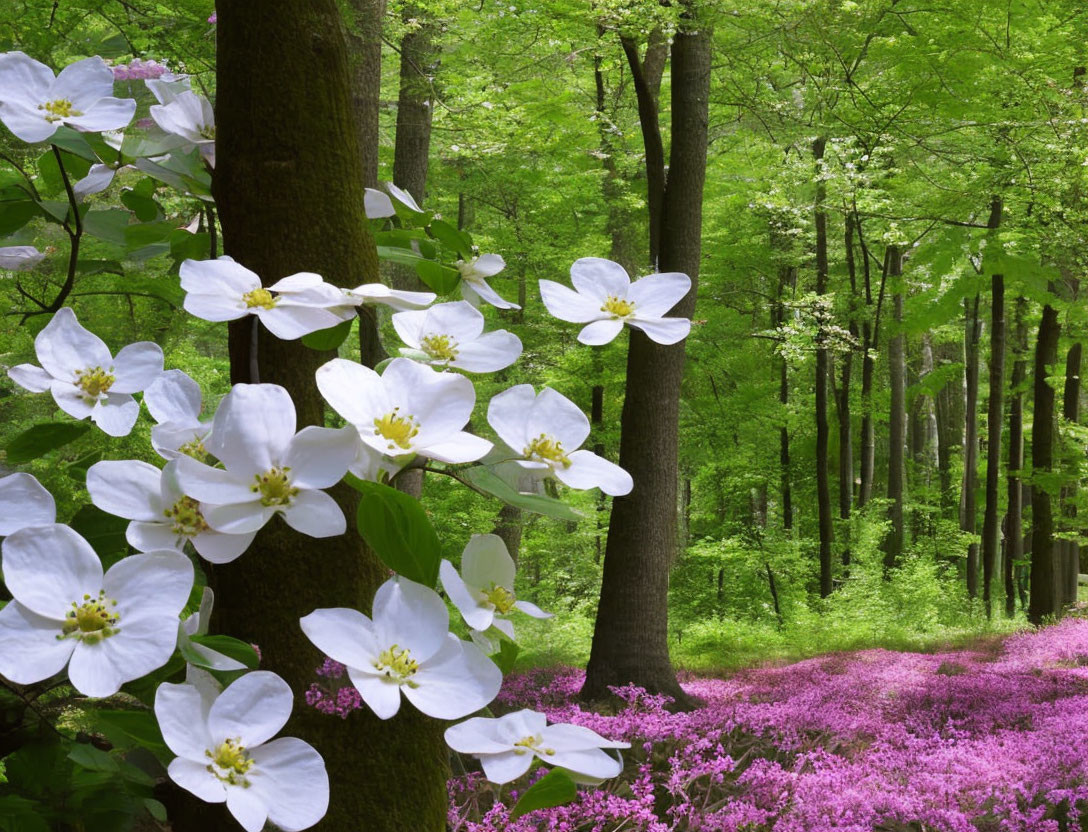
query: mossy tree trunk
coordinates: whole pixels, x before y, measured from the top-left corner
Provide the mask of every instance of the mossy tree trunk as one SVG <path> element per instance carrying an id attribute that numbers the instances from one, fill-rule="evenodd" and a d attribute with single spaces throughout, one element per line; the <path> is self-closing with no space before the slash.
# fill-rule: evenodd
<path id="1" fill-rule="evenodd" d="M 294 272 L 314 271 L 342 287 L 377 278 L 376 251 L 363 214 L 363 178 L 345 41 L 336 0 L 267 0 L 258 6 L 244 0 L 222 0 L 218 3 L 217 164 L 215 187 L 226 251 L 269 283 Z M 348 606 L 368 611 L 373 594 L 385 577 L 385 570 L 354 532 L 350 520 L 348 535 L 319 541 L 295 533 L 277 520 L 259 534 L 254 546 L 238 561 L 215 569 L 218 630 L 261 646 L 264 666 L 284 676 L 299 698 L 287 731 L 314 744 L 325 758 L 331 781 L 330 812 L 316 829 L 332 832 L 365 829 L 369 832 L 439 832 L 445 829 L 448 754 L 442 739 L 442 724 L 423 717 L 406 704 L 396 718 L 383 722 L 364 710 L 343 721 L 308 708 L 301 699 L 322 657 L 299 630 L 298 619 L 318 607 Z M 273 338 L 262 328 L 255 341 L 245 320 L 231 327 L 231 381 L 275 383 L 284 386 L 295 400 L 299 426 L 324 423 L 324 405 L 313 380 L 316 368 L 334 355 Z M 354 517 L 354 498 L 344 486 L 334 493 L 349 518 Z"/>
<path id="2" fill-rule="evenodd" d="M 888 340 L 889 379 L 890 387 L 888 478 L 887 497 L 889 501 L 888 511 L 891 527 L 884 543 L 883 563 L 886 573 L 899 565 L 904 546 L 904 494 L 906 475 L 905 457 L 907 442 L 906 374 L 906 356 L 905 335 L 902 330 L 903 314 L 902 256 L 898 246 L 888 246 L 888 272 L 893 282 L 893 317 L 895 330 Z"/>

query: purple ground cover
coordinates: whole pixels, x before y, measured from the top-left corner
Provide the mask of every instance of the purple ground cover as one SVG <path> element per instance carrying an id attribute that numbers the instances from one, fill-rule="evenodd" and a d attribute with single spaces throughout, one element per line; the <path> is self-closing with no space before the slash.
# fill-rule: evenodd
<path id="1" fill-rule="evenodd" d="M 607 737 L 631 741 L 623 776 L 599 789 L 582 791 L 576 803 L 509 821 L 509 810 L 524 782 L 500 792 L 470 771 L 451 780 L 450 829 L 456 832 L 672 832 L 676 830 L 819 832 L 823 830 L 878 831 L 1077 830 L 1088 798 L 1088 620 L 1070 619 L 1042 631 L 1019 634 L 969 650 L 930 654 L 901 653 L 879 650 L 824 656 L 783 667 L 752 669 L 723 680 L 690 678 L 683 686 L 707 704 L 691 713 L 669 714 L 664 701 L 633 688 L 616 691 L 626 704 L 608 715 L 586 711 L 573 701 L 582 680 L 577 670 L 534 671 L 509 678 L 494 708 L 498 711 L 531 706 L 554 720 L 585 725 Z"/>

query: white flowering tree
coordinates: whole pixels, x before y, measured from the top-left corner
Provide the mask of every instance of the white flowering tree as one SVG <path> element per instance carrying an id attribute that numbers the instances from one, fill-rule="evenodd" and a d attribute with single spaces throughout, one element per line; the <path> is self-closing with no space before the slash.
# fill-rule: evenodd
<path id="1" fill-rule="evenodd" d="M 510 614 L 550 615 L 514 594 L 515 566 L 499 537 L 474 536 L 458 567 L 442 559 L 438 537 L 419 501 L 395 488 L 401 473 L 423 467 L 526 510 L 568 519 L 576 515 L 559 500 L 517 488 L 550 477 L 569 488 L 625 495 L 634 485 L 624 470 L 580 447 L 590 431 L 585 415 L 557 390 L 518 385 L 482 404 L 469 374 L 500 370 L 517 361 L 523 346 L 515 334 L 488 325 L 488 306 L 511 307 L 489 284 L 504 263 L 394 187 L 364 193 L 347 86 L 346 60 L 334 1 L 274 0 L 259 10 L 237 0 L 220 3 L 216 109 L 180 76 L 138 68 L 148 83 L 146 100 L 113 97 L 106 64 L 95 57 L 55 72 L 18 51 L 0 55 L 0 119 L 18 139 L 45 144 L 38 166 L 56 173 L 66 201 L 45 202 L 30 179 L 6 189 L 3 217 L 38 217 L 63 227 L 70 240 L 69 266 L 59 293 L 46 299 L 27 292 L 23 320 L 50 316 L 35 341 L 36 361 L 11 368 L 9 378 L 29 395 L 52 396 L 64 416 L 9 441 L 8 464 L 27 462 L 93 429 L 102 432 L 102 459 L 85 470 L 89 502 L 120 523 L 121 535 L 82 534 L 57 518 L 53 497 L 25 472 L 0 478 L 3 583 L 12 599 L 0 610 L 0 681 L 26 703 L 45 690 L 68 689 L 116 741 L 113 752 L 68 741 L 74 764 L 115 775 L 141 808 L 163 821 L 167 809 L 152 789 L 155 758 L 177 789 L 168 800 L 173 829 L 222 828 L 225 809 L 246 830 L 356 829 L 437 832 L 445 828 L 448 749 L 478 758 L 485 775 L 500 785 L 524 775 L 538 758 L 556 770 L 522 797 L 524 808 L 568 800 L 576 783 L 596 783 L 622 771 L 621 744 L 527 711 L 496 719 L 486 710 L 518 652 Z M 173 285 L 187 314 L 220 323 L 230 351 L 232 390 L 213 408 L 184 368 L 164 367 L 162 349 L 144 341 L 113 352 L 66 303 L 81 271 L 79 248 L 85 234 L 123 242 L 131 253 L 174 258 Z M 596 325 L 602 343 L 628 323 L 671 343 L 687 334 L 688 322 L 660 317 L 688 290 L 684 275 L 656 275 L 632 285 L 616 264 L 583 261 L 574 274 L 577 293 L 554 284 L 545 299 L 560 319 Z M 342 663 L 367 708 L 344 722 L 293 705 L 324 656 Z M 336 353 L 354 326 L 372 326 L 372 316 L 355 316 L 361 304 L 389 305 L 404 354 L 369 368 Z M 158 192 L 200 204 L 209 229 L 162 229 Z M 160 464 L 116 458 L 110 442 L 129 433 L 140 418 L 148 421 Z M 396 292 L 377 282 L 378 256 L 414 268 L 432 292 Z M 80 193 L 105 192 L 121 168 L 140 171 L 118 210 L 81 207 Z M 40 252 L 8 246 L 6 268 L 33 269 Z M 474 409 L 487 414 L 495 442 L 467 429 Z M 228 257 L 215 257 L 215 205 Z M 123 751 L 150 751 L 137 769 Z"/>

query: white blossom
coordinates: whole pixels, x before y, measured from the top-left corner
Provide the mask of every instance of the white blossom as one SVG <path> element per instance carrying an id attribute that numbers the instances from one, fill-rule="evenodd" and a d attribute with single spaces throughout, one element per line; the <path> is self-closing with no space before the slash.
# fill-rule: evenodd
<path id="1" fill-rule="evenodd" d="M 211 430 L 211 420 L 201 420 L 202 396 L 199 385 L 182 370 L 174 369 L 161 373 L 144 391 L 143 401 L 156 424 L 151 433 L 151 445 L 159 455 L 168 460 L 185 454 L 203 462 L 206 455 L 205 443 Z"/>
<path id="2" fill-rule="evenodd" d="M 481 300 L 501 309 L 520 309 L 519 305 L 507 301 L 497 294 L 487 282 L 487 278 L 496 275 L 505 268 L 505 260 L 498 254 L 484 254 L 467 261 L 458 261 L 457 266 L 461 276 L 461 287 L 463 298 L 476 306 Z"/>
<path id="3" fill-rule="evenodd" d="M 57 517 L 54 498 L 38 481 L 35 477 L 27 473 L 18 472 L 0 478 L 0 536 L 10 535 L 24 527 L 52 525 Z"/>
<path id="4" fill-rule="evenodd" d="M 11 246 L 7 247 L 0 247 L 0 269 L 19 271 L 27 270 L 38 264 L 45 258 L 45 254 L 41 252 L 34 246 Z"/>
<path id="5" fill-rule="evenodd" d="M 470 372 L 492 372 L 511 366 L 522 352 L 522 345 L 517 336 L 505 330 L 500 330 L 484 333 L 484 315 L 466 301 L 438 304 L 426 310 L 400 312 L 392 316 L 393 326 L 400 338 L 411 349 L 403 352 L 406 356 L 437 366 L 454 368 Z"/>

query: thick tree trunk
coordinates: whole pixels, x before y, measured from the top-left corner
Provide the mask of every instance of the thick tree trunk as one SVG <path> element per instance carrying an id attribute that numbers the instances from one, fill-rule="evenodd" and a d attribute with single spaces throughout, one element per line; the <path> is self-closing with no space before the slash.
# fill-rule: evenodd
<path id="1" fill-rule="evenodd" d="M 1067 354 L 1063 395 L 1063 420 L 1074 425 L 1079 421 L 1080 403 L 1080 377 L 1082 358 L 1082 345 L 1078 342 L 1070 347 Z M 1077 601 L 1079 574 L 1080 549 L 1077 540 L 1061 540 L 1060 544 L 1062 576 L 1060 580 L 1062 605 L 1071 605 Z M 1076 474 L 1080 461 L 1074 456 L 1066 461 L 1065 466 L 1070 482 L 1062 488 L 1061 512 L 1062 516 L 1062 531 L 1075 533 L 1077 510 L 1075 500 L 1077 491 Z"/>
<path id="2" fill-rule="evenodd" d="M 363 182 L 346 50 L 337 4 L 331 0 L 266 0 L 259 8 L 244 0 L 221 0 L 218 4 L 217 164 L 215 186 L 226 251 L 269 283 L 294 272 L 314 271 L 342 287 L 377 277 L 376 251 L 363 216 Z M 412 830 L 439 832 L 445 829 L 448 753 L 442 738 L 443 724 L 406 707 L 393 720 L 381 721 L 365 710 L 342 722 L 306 706 L 301 698 L 322 658 L 298 628 L 298 619 L 318 607 L 348 606 L 366 611 L 386 572 L 353 532 L 318 544 L 276 520 L 259 535 L 253 548 L 236 562 L 213 569 L 217 593 L 217 630 L 261 646 L 264 666 L 283 675 L 299 698 L 287 732 L 311 741 L 324 756 L 332 784 L 329 814 L 315 829 L 331 832 Z M 261 381 L 282 384 L 295 400 L 299 426 L 324 423 L 324 405 L 314 383 L 314 370 L 334 354 L 309 350 L 296 342 L 281 342 L 261 329 L 253 356 L 249 320 L 231 325 L 231 381 L 256 381 L 249 372 L 256 363 Z M 354 514 L 354 499 L 347 488 L 333 490 L 349 518 Z M 222 807 L 214 807 L 220 820 L 200 830 L 226 825 Z"/>
<path id="3" fill-rule="evenodd" d="M 829 475 L 828 379 L 829 365 L 829 352 L 823 342 L 824 334 L 817 333 L 815 379 L 816 454 L 815 459 L 818 516 L 820 597 L 828 597 L 832 591 L 832 557 L 833 527 Z M 827 218 L 825 205 L 826 191 L 823 176 L 823 158 L 827 139 L 820 137 L 813 142 L 812 150 L 816 166 L 816 190 L 814 206 L 814 217 L 816 236 L 816 294 L 821 296 L 827 293 L 828 265 Z"/>
<path id="4" fill-rule="evenodd" d="M 500 510 L 493 533 L 503 540 L 511 557 L 516 564 L 519 558 L 520 548 L 523 533 L 522 510 L 504 503 Z"/>
<path id="5" fill-rule="evenodd" d="M 888 510 L 891 527 L 884 543 L 884 568 L 887 572 L 897 567 L 902 556 L 904 540 L 904 502 L 906 435 L 906 369 L 905 336 L 902 330 L 903 311 L 902 256 L 898 246 L 890 246 L 888 253 L 888 272 L 894 283 L 893 308 L 895 331 L 889 341 L 888 353 L 890 384 L 888 481 L 887 495 L 890 503 Z"/>
<path id="6" fill-rule="evenodd" d="M 965 337 L 964 344 L 965 366 L 964 383 L 965 419 L 964 442 L 964 467 L 960 505 L 960 529 L 973 535 L 977 532 L 977 499 L 978 415 L 977 411 L 979 380 L 979 341 L 980 337 L 979 298 L 977 293 L 972 300 L 965 299 Z M 978 561 L 979 545 L 973 541 L 968 547 L 966 567 L 966 583 L 969 596 L 973 598 L 978 594 L 979 565 Z"/>
<path id="7" fill-rule="evenodd" d="M 409 192 L 421 206 L 424 202 L 428 169 L 434 93 L 433 77 L 437 67 L 437 53 L 434 43 L 435 25 L 429 18 L 427 10 L 408 5 L 403 12 L 404 19 L 417 21 L 415 25 L 406 32 L 401 41 L 400 84 L 398 99 L 393 174 L 395 184 Z"/>
<path id="8" fill-rule="evenodd" d="M 1035 352 L 1034 373 L 1034 399 L 1032 437 L 1032 458 L 1033 480 L 1052 472 L 1055 431 L 1055 391 L 1047 382 L 1048 367 L 1056 362 L 1060 325 L 1057 311 L 1048 304 L 1044 307 L 1039 327 Z M 1028 620 L 1034 624 L 1041 624 L 1047 617 L 1061 615 L 1061 602 L 1058 587 L 1059 571 L 1056 566 L 1051 495 L 1041 483 L 1034 483 L 1032 490 L 1032 542 Z"/>
<path id="9" fill-rule="evenodd" d="M 1015 614 L 1016 589 L 1015 582 L 1016 570 L 1024 554 L 1022 522 L 1023 508 L 1023 485 L 1021 472 L 1024 464 L 1023 429 L 1023 387 L 1026 376 L 1026 365 L 1027 337 L 1025 321 L 1027 303 L 1025 297 L 1017 297 L 1015 309 L 1015 357 L 1010 385 L 1009 443 L 1007 479 L 1008 501 L 1005 528 L 1005 555 L 1004 559 L 1005 611 L 1009 618 Z"/>
<path id="10" fill-rule="evenodd" d="M 679 398 L 686 344 L 665 347 L 652 342 L 639 331 L 630 332 L 625 399 L 621 419 L 620 465 L 631 473 L 636 487 L 629 495 L 614 500 L 604 563 L 602 587 L 583 696 L 591 699 L 609 696 L 608 685 L 632 683 L 676 697 L 679 705 L 689 704 L 669 659 L 667 637 L 669 569 L 676 544 Z M 701 249 L 702 201 L 706 164 L 710 62 L 709 31 L 680 31 L 674 37 L 672 48 L 671 117 L 673 128 L 668 180 L 664 195 L 661 230 L 660 270 L 685 272 L 692 277 L 692 289 L 672 313 L 689 318 L 694 308 Z M 656 111 L 650 123 L 643 121 L 644 133 L 658 133 Z"/>
<path id="11" fill-rule="evenodd" d="M 996 572 L 1000 537 L 999 516 L 1000 470 L 1002 435 L 1005 353 L 1004 277 L 1000 274 L 993 274 L 991 281 L 991 314 L 989 388 L 987 419 L 987 458 L 984 520 L 982 538 L 983 596 L 987 617 L 992 615 L 992 585 Z"/>

